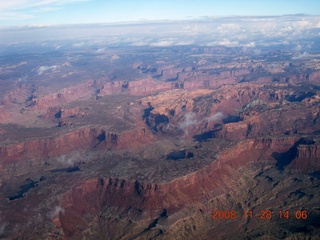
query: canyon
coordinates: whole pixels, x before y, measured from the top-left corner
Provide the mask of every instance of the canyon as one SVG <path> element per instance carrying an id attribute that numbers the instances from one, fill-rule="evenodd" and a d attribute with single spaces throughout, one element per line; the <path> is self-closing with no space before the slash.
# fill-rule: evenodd
<path id="1" fill-rule="evenodd" d="M 289 51 L 264 50 L 258 55 L 253 51 L 237 48 L 184 46 L 186 47 L 146 48 L 132 47 L 111 49 L 102 53 L 87 50 L 54 54 L 46 66 L 35 65 L 44 57 L 39 54 L 24 56 L 25 60 L 11 65 L 1 64 L 0 125 L 0 238 L 9 239 L 245 239 L 315 239 L 319 236 L 320 140 L 320 71 L 316 53 L 306 58 L 295 59 Z M 236 219 L 226 217 L 213 218 L 215 211 L 236 211 Z M 291 218 L 280 218 L 279 211 L 288 211 Z M 261 214 L 268 210 L 272 212 L 272 219 L 267 219 Z M 23 79 L 16 76 L 26 72 L 30 75 Z M 301 218 L 300 211 L 307 211 L 307 217 Z M 254 215 L 244 216 L 250 210 Z"/>

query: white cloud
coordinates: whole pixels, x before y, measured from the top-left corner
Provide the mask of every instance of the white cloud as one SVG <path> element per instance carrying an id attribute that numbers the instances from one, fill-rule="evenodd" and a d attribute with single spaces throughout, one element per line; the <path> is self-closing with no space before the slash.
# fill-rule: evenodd
<path id="1" fill-rule="evenodd" d="M 231 41 L 228 39 L 225 39 L 221 40 L 219 43 L 218 41 L 218 45 L 229 47 L 234 47 L 239 46 L 239 42 L 235 41 Z"/>
<path id="2" fill-rule="evenodd" d="M 179 46 L 183 46 L 190 45 L 194 44 L 194 41 L 190 40 L 189 41 L 187 40 L 185 41 L 180 41 L 175 43 L 175 45 Z"/>
<path id="3" fill-rule="evenodd" d="M 100 53 L 101 53 L 105 52 L 105 48 L 100 48 L 95 52 Z"/>
<path id="4" fill-rule="evenodd" d="M 74 164 L 79 163 L 82 159 L 80 153 L 73 153 L 69 156 L 63 155 L 57 158 L 57 160 L 60 164 L 68 166 L 74 166 Z"/>
<path id="5" fill-rule="evenodd" d="M 53 218 L 57 216 L 59 216 L 60 213 L 64 214 L 65 210 L 65 209 L 59 206 L 57 206 L 50 212 L 49 212 L 48 216 L 51 218 Z"/>
<path id="6" fill-rule="evenodd" d="M 143 46 L 148 46 L 149 44 L 149 42 L 143 41 L 136 41 L 138 42 L 134 42 L 129 45 L 134 46 L 138 46 L 136 47 Z"/>
<path id="7" fill-rule="evenodd" d="M 204 120 L 207 122 L 214 122 L 222 120 L 225 116 L 226 115 L 221 112 L 218 112 L 213 115 L 200 120 L 197 118 L 197 114 L 196 114 L 193 112 L 187 112 L 183 117 L 181 122 L 179 123 L 178 127 L 186 134 L 188 134 L 189 130 L 191 130 L 193 126 L 194 126 L 200 123 Z"/>
<path id="8" fill-rule="evenodd" d="M 0 1 L 0 10 L 17 10 L 31 8 L 35 7 L 54 6 L 59 6 L 67 4 L 79 2 L 84 2 L 89 0 L 11 0 L 9 1 Z"/>
<path id="9" fill-rule="evenodd" d="M 217 27 L 217 32 L 218 30 L 219 34 L 226 34 L 233 33 L 237 32 L 241 30 L 240 27 L 240 25 L 235 23 L 229 23 L 225 24 L 221 24 L 221 25 Z"/>
<path id="10" fill-rule="evenodd" d="M 295 48 L 294 50 L 300 52 L 302 49 L 302 45 L 300 44 L 298 44 Z"/>
<path id="11" fill-rule="evenodd" d="M 72 3 L 90 1 L 92 0 L 4 0 L 0 2 L 0 20 L 24 20 L 36 18 L 36 14 L 42 12 L 46 12 L 59 10 L 64 5 Z"/>
<path id="12" fill-rule="evenodd" d="M 52 65 L 54 66 L 41 66 L 37 69 L 36 73 L 37 71 L 37 75 L 39 75 L 39 76 L 46 72 L 50 71 L 51 72 L 55 72 L 60 70 L 61 66 L 57 65 Z"/>
<path id="13" fill-rule="evenodd" d="M 151 40 L 147 38 L 143 37 L 145 38 L 137 37 L 128 37 L 121 41 L 124 43 L 126 43 L 131 46 L 148 46 L 150 44 Z"/>
<path id="14" fill-rule="evenodd" d="M 255 41 L 253 41 L 249 43 L 244 45 L 246 47 L 255 47 L 256 45 Z"/>
<path id="15" fill-rule="evenodd" d="M 5 12 L 1 12 L 0 10 L 0 20 L 17 20 L 15 19 L 23 20 L 32 19 L 36 17 L 30 14 L 22 13 L 14 11 Z"/>
<path id="16" fill-rule="evenodd" d="M 87 44 L 83 41 L 79 42 L 77 42 L 72 44 L 72 46 L 77 48 L 85 46 Z"/>
<path id="17" fill-rule="evenodd" d="M 164 41 L 160 41 L 150 44 L 150 46 L 163 47 L 165 47 L 173 45 L 174 43 L 173 41 L 163 40 Z"/>
<path id="18" fill-rule="evenodd" d="M 301 29 L 305 29 L 310 28 L 314 26 L 312 23 L 312 22 L 304 20 L 300 21 L 294 22 L 293 26 L 296 28 Z"/>
<path id="19" fill-rule="evenodd" d="M 300 54 L 297 56 L 291 58 L 293 59 L 299 59 L 306 58 L 310 56 L 310 54 L 306 52 L 302 53 L 304 54 Z"/>
<path id="20" fill-rule="evenodd" d="M 196 35 L 200 33 L 205 33 L 212 32 L 212 28 L 209 27 L 211 26 L 204 24 L 190 24 L 186 26 L 183 26 L 180 32 L 190 35 Z"/>
<path id="21" fill-rule="evenodd" d="M 196 124 L 197 122 L 197 116 L 196 114 L 192 112 L 189 112 L 184 115 L 184 120 L 180 123 L 179 124 L 179 128 L 185 131 L 187 131 L 187 128 Z"/>
<path id="22" fill-rule="evenodd" d="M 217 46 L 218 44 L 218 42 L 217 41 L 214 41 L 210 42 L 206 42 L 202 45 L 210 47 L 213 46 Z"/>
<path id="23" fill-rule="evenodd" d="M 225 116 L 222 112 L 218 112 L 213 115 L 206 118 L 206 121 L 210 122 L 211 120 L 212 122 L 222 120 Z"/>
<path id="24" fill-rule="evenodd" d="M 31 11 L 35 13 L 40 12 L 49 12 L 59 10 L 62 8 L 60 7 L 43 7 L 39 8 L 36 8 L 38 9 Z"/>
<path id="25" fill-rule="evenodd" d="M 69 39 L 74 36 L 72 46 L 78 48 L 82 47 L 97 46 L 96 40 L 89 41 L 90 38 L 97 39 L 95 36 L 99 36 L 99 43 L 97 49 L 103 46 L 118 46 L 122 45 L 133 46 L 151 46 L 162 47 L 190 45 L 211 46 L 242 47 L 258 48 L 262 46 L 270 46 L 282 44 L 291 45 L 301 43 L 305 50 L 305 39 L 310 39 L 315 37 L 319 37 L 320 17 L 302 16 L 286 16 L 282 17 L 269 17 L 262 18 L 250 17 L 218 18 L 199 21 L 192 21 L 164 22 L 160 23 L 156 22 L 150 22 L 147 24 L 98 24 L 70 26 L 57 26 L 38 29 L 28 27 L 24 27 L 22 32 L 19 28 L 12 29 L 16 31 L 14 36 L 13 31 L 0 31 L 0 42 L 9 42 L 37 41 L 41 38 L 54 39 L 58 40 Z M 32 12 L 28 11 L 29 15 L 22 15 L 18 16 L 19 12 L 8 14 L 3 18 L 32 18 Z M 40 8 L 60 7 L 62 1 L 52 0 L 46 0 L 54 5 L 41 5 Z M 45 1 L 35 1 L 39 3 L 44 4 Z M 74 1 L 63 1 L 69 3 Z M 2 16 L 0 13 L 0 20 Z"/>

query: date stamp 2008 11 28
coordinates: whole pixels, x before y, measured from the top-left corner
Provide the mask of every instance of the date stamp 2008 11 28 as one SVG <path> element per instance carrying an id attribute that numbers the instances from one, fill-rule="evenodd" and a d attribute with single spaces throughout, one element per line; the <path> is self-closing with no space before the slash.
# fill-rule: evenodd
<path id="1" fill-rule="evenodd" d="M 298 210 L 294 211 L 284 210 L 280 210 L 277 212 L 266 209 L 254 214 L 252 210 L 245 210 L 241 213 L 236 212 L 238 211 L 232 210 L 213 210 L 212 220 L 213 219 L 221 219 L 219 220 L 228 219 L 251 219 L 255 218 L 263 220 L 270 220 L 274 218 L 281 219 L 291 219 L 304 220 L 308 218 L 308 212 L 305 210 Z"/>

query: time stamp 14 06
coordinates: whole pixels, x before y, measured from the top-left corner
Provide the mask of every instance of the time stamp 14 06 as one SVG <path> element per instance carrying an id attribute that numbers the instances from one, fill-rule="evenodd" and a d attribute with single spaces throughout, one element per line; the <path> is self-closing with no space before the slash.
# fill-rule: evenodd
<path id="1" fill-rule="evenodd" d="M 264 210 L 262 210 L 255 212 L 251 210 L 245 210 L 241 212 L 238 212 L 234 210 L 213 210 L 212 215 L 212 219 L 216 219 L 220 220 L 227 219 L 252 219 L 254 218 L 264 220 L 270 220 L 274 218 L 281 219 L 291 219 L 304 220 L 308 218 L 308 212 L 305 210 L 296 210 L 292 211 L 286 210 L 273 211 L 268 209 Z"/>

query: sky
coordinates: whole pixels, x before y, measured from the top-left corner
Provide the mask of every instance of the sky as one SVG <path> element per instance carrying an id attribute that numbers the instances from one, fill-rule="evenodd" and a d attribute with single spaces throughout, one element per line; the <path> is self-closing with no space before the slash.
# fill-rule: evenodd
<path id="1" fill-rule="evenodd" d="M 275 16 L 295 14 L 320 15 L 320 0 L 0 0 L 0 26 L 50 25 L 73 24 L 104 23 L 126 22 L 164 20 L 177 20 L 194 19 L 206 17 L 237 16 Z"/>

